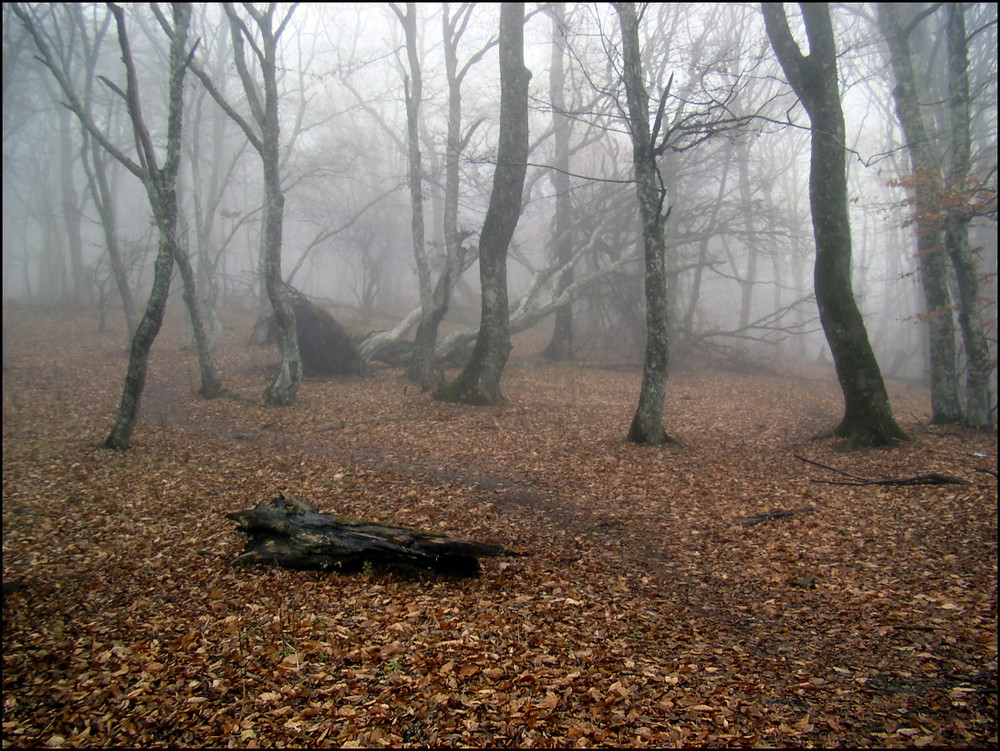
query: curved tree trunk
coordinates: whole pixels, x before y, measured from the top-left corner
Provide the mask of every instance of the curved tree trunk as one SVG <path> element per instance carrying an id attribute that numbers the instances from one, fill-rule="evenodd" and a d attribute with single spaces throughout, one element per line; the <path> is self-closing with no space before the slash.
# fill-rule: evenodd
<path id="1" fill-rule="evenodd" d="M 114 427 L 103 443 L 105 449 L 124 450 L 130 446 L 131 437 L 134 430 L 146 377 L 149 352 L 162 324 L 169 288 L 174 256 L 171 239 L 161 233 L 157 255 L 154 264 L 154 279 L 146 310 L 131 341 L 128 366 L 118 413 Z"/>
<path id="2" fill-rule="evenodd" d="M 523 44 L 524 3 L 506 3 L 501 6 L 500 53 L 501 91 L 500 140 L 492 193 L 480 240 L 480 267 L 482 310 L 479 333 L 470 361 L 456 379 L 439 390 L 438 399 L 477 405 L 498 405 L 504 402 L 500 389 L 500 379 L 511 349 L 506 274 L 507 251 L 520 215 L 528 149 L 528 83 L 532 74 L 524 67 Z"/>
<path id="3" fill-rule="evenodd" d="M 836 52 L 829 10 L 826 4 L 801 4 L 811 54 L 803 56 L 791 35 L 781 3 L 764 3 L 763 10 L 768 36 L 787 78 L 808 112 L 812 125 L 810 179 L 810 200 L 816 246 L 814 284 L 821 320 L 835 363 L 835 367 L 845 400 L 845 415 L 833 433 L 849 439 L 851 445 L 890 445 L 908 438 L 894 419 L 880 370 L 869 341 L 863 318 L 854 298 L 851 277 L 851 241 L 847 196 L 847 178 L 845 148 L 845 126 L 839 93 Z"/>

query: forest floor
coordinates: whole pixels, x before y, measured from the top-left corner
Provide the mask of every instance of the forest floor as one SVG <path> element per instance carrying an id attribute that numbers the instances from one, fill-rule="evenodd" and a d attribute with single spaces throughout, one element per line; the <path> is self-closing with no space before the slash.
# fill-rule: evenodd
<path id="1" fill-rule="evenodd" d="M 639 391 L 640 369 L 543 363 L 533 356 L 542 343 L 518 339 L 502 385 L 508 404 L 493 409 L 438 403 L 386 366 L 369 377 L 305 381 L 294 408 L 265 408 L 259 403 L 276 352 L 244 347 L 250 322 L 231 327 L 216 358 L 225 386 L 241 398 L 199 399 L 196 361 L 172 318 L 154 346 L 141 416 L 129 451 L 117 454 L 98 447 L 112 426 L 126 366 L 121 331 L 96 335 L 96 316 L 47 313 L 12 306 L 4 311 L 3 440 L 3 746 L 129 746 L 964 746 L 997 745 L 997 479 L 976 469 L 996 468 L 997 436 L 929 426 L 927 391 L 913 384 L 888 382 L 895 413 L 914 441 L 895 448 L 846 452 L 838 439 L 813 437 L 836 424 L 843 404 L 831 367 L 815 365 L 780 371 L 677 368 L 668 383 L 664 424 L 681 445 L 653 448 L 623 442 Z M 529 555 L 485 561 L 479 579 L 459 579 L 369 571 L 354 576 L 228 565 L 245 542 L 225 515 L 273 498 L 281 489 L 311 499 L 321 511 L 501 544 Z M 940 473 L 969 483 L 941 485 L 844 485 L 848 478 L 797 459 L 795 454 L 864 478 L 881 479 Z M 750 525 L 740 521 L 775 510 L 803 512 Z"/>

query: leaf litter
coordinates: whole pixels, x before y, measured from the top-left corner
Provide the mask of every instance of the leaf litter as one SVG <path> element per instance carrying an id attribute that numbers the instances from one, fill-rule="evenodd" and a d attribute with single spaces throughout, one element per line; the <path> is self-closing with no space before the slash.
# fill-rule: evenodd
<path id="1" fill-rule="evenodd" d="M 890 380 L 894 411 L 916 440 L 894 449 L 844 452 L 836 439 L 812 439 L 839 418 L 840 395 L 832 373 L 804 366 L 775 373 L 683 367 L 671 375 L 664 413 L 668 430 L 682 445 L 654 449 L 624 443 L 641 370 L 543 363 L 531 357 L 545 342 L 522 334 L 504 377 L 505 407 L 473 408 L 435 402 L 391 368 L 376 367 L 373 377 L 305 381 L 296 407 L 278 410 L 259 405 L 273 353 L 243 347 L 244 319 L 232 320 L 215 362 L 236 398 L 201 401 L 193 352 L 179 353 L 184 329 L 174 314 L 156 342 L 133 448 L 121 455 L 98 448 L 117 406 L 126 364 L 119 331 L 95 336 L 95 320 L 15 308 L 4 311 L 9 367 L 3 375 L 3 746 L 577 746 L 837 746 L 882 747 L 996 745 L 997 493 L 994 469 L 997 437 L 951 428 L 927 428 L 927 394 L 917 386 Z M 254 505 L 284 489 L 315 501 L 322 511 L 501 544 L 531 555 L 483 564 L 483 574 L 471 581 L 373 571 L 355 576 L 228 566 L 244 543 L 224 513 Z M 795 454 L 864 478 L 896 478 L 934 473 L 966 480 L 970 485 L 832 486 Z"/>

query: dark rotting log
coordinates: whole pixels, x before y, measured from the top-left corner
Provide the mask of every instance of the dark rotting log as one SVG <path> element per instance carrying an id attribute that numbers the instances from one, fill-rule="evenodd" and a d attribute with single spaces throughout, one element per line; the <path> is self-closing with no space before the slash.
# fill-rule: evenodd
<path id="1" fill-rule="evenodd" d="M 232 562 L 232 566 L 246 566 L 261 563 L 270 563 L 293 569 L 317 569 L 351 574 L 363 570 L 366 564 L 376 567 L 423 570 L 450 576 L 471 577 L 479 574 L 479 558 L 520 555 L 495 544 L 453 538 L 410 529 L 355 520 L 316 511 L 311 502 L 287 493 L 280 494 L 269 502 L 261 502 L 253 509 L 225 514 L 249 537 L 244 549 Z"/>
<path id="2" fill-rule="evenodd" d="M 284 289 L 295 315 L 297 339 L 304 375 L 310 377 L 325 377 L 341 375 L 364 375 L 368 373 L 368 367 L 347 331 L 325 310 L 289 285 L 285 284 Z M 256 321 L 250 340 L 250 344 L 277 344 L 279 340 L 277 326 L 272 312 Z"/>

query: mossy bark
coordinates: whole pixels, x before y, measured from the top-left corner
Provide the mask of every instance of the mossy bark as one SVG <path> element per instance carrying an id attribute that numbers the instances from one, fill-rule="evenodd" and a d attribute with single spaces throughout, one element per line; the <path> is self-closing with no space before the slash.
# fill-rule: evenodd
<path id="1" fill-rule="evenodd" d="M 839 92 L 836 50 L 829 10 L 826 4 L 802 4 L 802 11 L 811 54 L 803 56 L 792 36 L 781 4 L 765 3 L 763 9 L 768 36 L 789 81 L 808 112 L 812 125 L 809 191 L 816 248 L 814 284 L 821 320 L 834 361 L 845 402 L 844 417 L 834 431 L 836 435 L 847 438 L 852 446 L 891 445 L 908 438 L 894 419 L 882 376 L 869 341 L 865 325 L 853 293 L 851 277 L 851 237 L 848 213 L 845 126 Z"/>
<path id="2" fill-rule="evenodd" d="M 436 397 L 446 401 L 456 401 L 478 406 L 503 404 L 504 400 L 500 388 L 500 379 L 511 349 L 506 271 L 507 251 L 520 215 L 528 149 L 528 84 L 532 73 L 524 67 L 523 42 L 524 7 L 522 3 L 506 3 L 501 6 L 501 27 L 499 47 L 501 76 L 500 140 L 492 193 L 480 240 L 480 269 L 482 308 L 479 332 L 471 358 L 457 378 L 439 390 Z"/>

